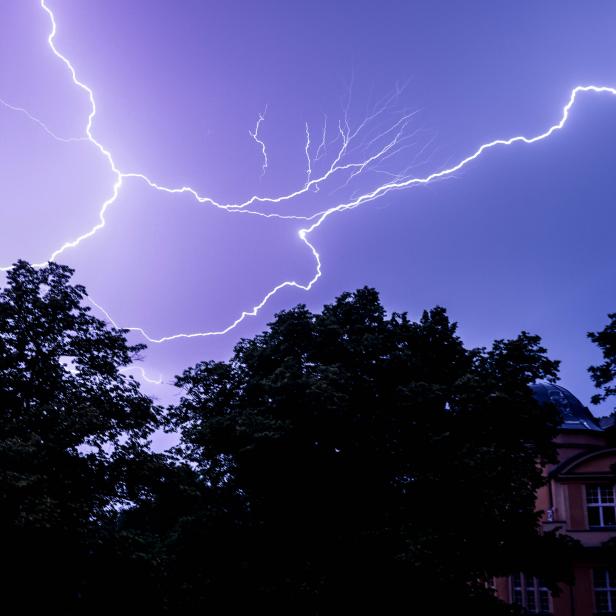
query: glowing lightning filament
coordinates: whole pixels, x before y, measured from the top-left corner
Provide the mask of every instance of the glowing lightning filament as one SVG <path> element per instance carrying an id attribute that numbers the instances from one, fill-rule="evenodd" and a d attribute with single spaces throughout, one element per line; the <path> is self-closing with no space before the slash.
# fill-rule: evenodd
<path id="1" fill-rule="evenodd" d="M 264 113 L 260 113 L 254 131 L 249 131 L 249 134 L 252 138 L 260 147 L 263 160 L 262 169 L 260 177 L 262 178 L 265 174 L 267 170 L 268 166 L 268 159 L 266 146 L 264 141 L 260 138 L 259 133 L 262 122 L 264 122 L 267 111 L 267 104 L 263 112 Z"/>
<path id="2" fill-rule="evenodd" d="M 61 139 L 40 121 L 25 110 L 0 100 L 0 104 L 24 114 L 37 123 L 53 137 L 61 141 L 88 140 L 105 157 L 115 177 L 110 196 L 100 205 L 97 224 L 78 237 L 63 244 L 51 254 L 49 261 L 53 261 L 65 251 L 76 247 L 106 226 L 105 214 L 117 199 L 125 179 L 131 178 L 145 182 L 151 189 L 172 194 L 189 193 L 199 204 L 206 204 L 229 212 L 292 220 L 301 220 L 309 224 L 298 231 L 299 239 L 311 253 L 315 262 L 315 273 L 309 281 L 303 284 L 292 280 L 284 281 L 273 288 L 252 308 L 244 311 L 226 327 L 220 330 L 177 334 L 153 338 L 141 326 L 124 328 L 139 333 L 152 343 L 161 343 L 177 339 L 216 336 L 224 335 L 232 330 L 248 317 L 256 315 L 279 290 L 289 287 L 309 291 L 322 275 L 320 254 L 307 237 L 333 214 L 350 210 L 382 197 L 391 191 L 427 184 L 454 174 L 496 146 L 508 146 L 518 143 L 531 144 L 546 139 L 565 126 L 579 94 L 589 92 L 616 95 L 616 88 L 595 85 L 577 86 L 572 90 L 558 122 L 543 132 L 531 137 L 520 135 L 505 139 L 498 139 L 484 144 L 454 165 L 421 177 L 409 177 L 405 174 L 394 175 L 394 180 L 380 185 L 349 200 L 308 216 L 292 215 L 249 209 L 254 206 L 283 204 L 311 191 L 315 192 L 327 181 L 336 175 L 348 173 L 347 183 L 377 162 L 382 161 L 400 151 L 405 138 L 403 131 L 411 114 L 404 115 L 395 123 L 372 139 L 368 146 L 386 139 L 386 143 L 360 161 L 346 162 L 353 142 L 372 120 L 384 113 L 387 104 L 380 105 L 352 132 L 350 128 L 346 109 L 343 123 L 338 124 L 338 139 L 341 144 L 330 166 L 317 177 L 313 177 L 312 163 L 322 158 L 326 150 L 327 122 L 326 117 L 322 138 L 314 158 L 310 156 L 310 133 L 306 123 L 305 155 L 307 160 L 306 181 L 299 190 L 277 197 L 265 197 L 253 196 L 244 202 L 236 204 L 221 204 L 188 186 L 174 188 L 160 185 L 141 173 L 125 173 L 118 169 L 110 152 L 93 136 L 92 127 L 97 112 L 93 90 L 80 80 L 71 62 L 56 48 L 55 41 L 57 27 L 54 15 L 44 0 L 40 0 L 40 5 L 50 18 L 51 28 L 47 41 L 52 52 L 67 68 L 74 84 L 88 96 L 90 108 L 84 137 L 76 139 Z M 268 167 L 267 148 L 258 134 L 267 109 L 259 115 L 255 130 L 249 134 L 260 147 L 263 160 L 262 177 Z M 91 300 L 94 305 L 116 326 L 115 322 L 103 307 Z M 42 267 L 46 263 L 35 264 Z M 10 266 L 0 269 L 9 270 Z M 151 382 L 159 382 L 147 378 Z"/>
<path id="3" fill-rule="evenodd" d="M 178 339 L 224 335 L 232 330 L 248 316 L 255 316 L 271 297 L 285 287 L 295 287 L 308 292 L 322 275 L 320 255 L 316 249 L 309 241 L 307 236 L 320 226 L 327 218 L 336 213 L 352 209 L 381 197 L 391 191 L 429 183 L 456 173 L 487 151 L 498 146 L 507 146 L 517 143 L 532 144 L 547 138 L 564 127 L 579 93 L 585 92 L 606 93 L 616 96 L 616 88 L 591 85 L 576 87 L 572 90 L 568 101 L 562 111 L 561 119 L 542 133 L 531 137 L 521 135 L 505 139 L 499 139 L 483 144 L 473 153 L 452 166 L 424 177 L 414 178 L 386 183 L 367 193 L 363 194 L 348 202 L 334 206 L 309 218 L 316 219 L 314 223 L 298 231 L 299 238 L 311 251 L 317 264 L 315 276 L 306 284 L 301 284 L 294 281 L 286 281 L 273 288 L 262 300 L 249 311 L 245 311 L 232 323 L 222 330 L 190 333 L 182 333 L 156 338 L 151 336 L 139 326 L 126 328 L 141 333 L 149 342 L 160 343 Z"/>

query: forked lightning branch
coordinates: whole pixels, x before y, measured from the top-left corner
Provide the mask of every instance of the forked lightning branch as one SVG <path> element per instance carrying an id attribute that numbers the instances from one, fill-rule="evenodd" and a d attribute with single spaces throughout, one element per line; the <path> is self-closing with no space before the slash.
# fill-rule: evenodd
<path id="1" fill-rule="evenodd" d="M 139 333 L 151 343 L 162 343 L 172 340 L 225 335 L 248 317 L 256 316 L 272 297 L 285 288 L 296 288 L 308 292 L 323 274 L 321 259 L 318 251 L 309 236 L 333 215 L 349 211 L 383 197 L 390 192 L 427 184 L 453 175 L 493 148 L 521 143 L 529 145 L 548 138 L 566 125 L 572 109 L 580 94 L 589 93 L 616 95 L 616 87 L 585 85 L 573 88 L 557 122 L 542 132 L 533 136 L 518 135 L 485 143 L 456 164 L 421 177 L 413 176 L 408 170 L 414 166 L 410 160 L 407 169 L 387 172 L 388 181 L 362 191 L 355 192 L 353 197 L 332 204 L 309 215 L 290 214 L 284 208 L 295 204 L 301 196 L 317 192 L 327 183 L 338 180 L 341 187 L 347 187 L 368 172 L 403 153 L 414 133 L 407 130 L 413 113 L 403 112 L 376 133 L 373 125 L 384 118 L 392 99 L 384 99 L 355 127 L 351 127 L 347 109 L 333 131 L 328 131 L 327 117 L 317 133 L 322 137 L 316 141 L 311 139 L 311 127 L 306 123 L 304 146 L 306 165 L 301 183 L 295 191 L 273 197 L 254 195 L 240 203 L 222 203 L 200 194 L 190 186 L 166 187 L 142 173 L 122 170 L 117 167 L 112 154 L 92 133 L 97 110 L 94 91 L 80 79 L 73 64 L 59 49 L 56 43 L 57 25 L 54 14 L 44 0 L 40 0 L 40 7 L 48 16 L 50 23 L 48 43 L 51 52 L 65 65 L 74 85 L 89 98 L 90 109 L 83 137 L 59 137 L 54 131 L 24 108 L 0 98 L 0 103 L 15 113 L 21 113 L 37 124 L 52 138 L 63 142 L 88 141 L 106 160 L 115 177 L 107 198 L 98 207 L 98 222 L 75 238 L 68 239 L 49 255 L 48 261 L 54 261 L 63 254 L 87 241 L 105 228 L 107 211 L 114 205 L 127 181 L 144 182 L 150 189 L 170 194 L 188 194 L 200 205 L 217 208 L 228 213 L 298 221 L 301 227 L 298 231 L 298 240 L 303 243 L 314 259 L 314 274 L 308 281 L 285 280 L 270 290 L 252 307 L 243 311 L 225 327 L 219 330 L 175 333 L 158 337 L 151 335 L 141 327 L 117 323 L 101 305 L 92 302 L 114 325 Z M 258 147 L 262 160 L 262 177 L 268 169 L 267 147 L 259 132 L 266 115 L 266 110 L 259 114 L 255 128 L 249 134 Z M 321 173 L 315 173 L 316 162 L 329 155 L 329 163 Z M 355 160 L 352 155 L 359 150 L 363 154 Z M 0 269 L 7 271 L 12 267 L 7 264 Z M 335 149 L 330 155 L 328 150 L 333 144 Z"/>

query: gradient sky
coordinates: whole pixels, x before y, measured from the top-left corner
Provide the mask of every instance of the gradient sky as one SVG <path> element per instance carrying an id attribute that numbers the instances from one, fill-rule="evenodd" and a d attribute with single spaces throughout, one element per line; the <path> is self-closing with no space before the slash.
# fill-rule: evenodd
<path id="1" fill-rule="evenodd" d="M 253 195 L 280 196 L 302 188 L 307 181 L 306 122 L 314 177 L 328 168 L 340 147 L 338 121 L 352 132 L 376 110 L 383 110 L 357 134 L 343 161 L 357 163 L 378 152 L 403 128 L 398 144 L 360 174 L 339 173 L 318 188 L 278 205 L 256 207 L 257 211 L 305 216 L 345 202 L 395 177 L 421 177 L 453 165 L 490 140 L 541 133 L 559 120 L 573 87 L 591 84 L 616 87 L 616 3 L 608 0 L 585 2 L 390 0 L 216 2 L 203 0 L 47 0 L 58 24 L 56 44 L 95 95 L 97 110 L 92 132 L 123 172 L 143 173 L 156 183 L 171 187 L 187 185 L 221 203 L 240 203 Z M 331 216 L 309 237 L 322 259 L 323 275 L 309 292 L 287 287 L 227 335 L 151 344 L 141 365 L 151 377 L 170 382 L 174 374 L 199 360 L 227 358 L 238 339 L 259 333 L 275 312 L 301 302 L 316 310 L 342 292 L 368 284 L 380 290 L 385 307 L 418 316 L 423 308 L 446 305 L 467 345 L 484 345 L 525 329 L 541 335 L 552 356 L 562 360 L 562 382 L 586 404 L 594 391 L 585 369 L 600 358 L 585 332 L 601 328 L 616 305 L 614 234 L 616 227 L 616 96 L 591 93 L 580 95 L 563 130 L 540 142 L 493 149 L 445 180 L 388 194 L 362 207 Z M 105 228 L 58 259 L 76 268 L 78 279 L 120 325 L 144 327 L 152 337 L 223 329 L 285 279 L 305 284 L 314 276 L 315 259 L 297 235 L 303 221 L 240 215 L 197 203 L 190 195 L 163 194 L 134 179 L 125 179 L 118 199 L 107 212 Z M 110 196 L 115 178 L 107 161 L 89 141 L 58 142 L 37 121 L 60 138 L 83 138 L 90 108 L 88 98 L 47 44 L 51 23 L 37 0 L 0 0 L 0 99 L 26 113 L 0 106 L 0 266 L 21 257 L 37 263 L 96 224 L 101 203 Z M 261 146 L 249 135 L 266 109 L 258 135 L 267 146 L 268 164 L 264 174 Z M 144 384 L 148 392 L 169 400 L 171 387 Z M 315 160 L 327 116 L 326 147 Z"/>

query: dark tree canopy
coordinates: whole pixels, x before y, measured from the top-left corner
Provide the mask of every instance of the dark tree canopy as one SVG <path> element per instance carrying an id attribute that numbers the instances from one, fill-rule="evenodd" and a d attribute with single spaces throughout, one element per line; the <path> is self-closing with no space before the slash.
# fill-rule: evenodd
<path id="1" fill-rule="evenodd" d="M 225 595 L 230 605 L 253 605 L 288 613 L 320 614 L 379 608 L 381 613 L 410 613 L 393 606 L 426 603 L 427 613 L 505 614 L 514 609 L 494 601 L 485 584 L 493 576 L 525 569 L 553 582 L 564 570 L 549 562 L 551 555 L 564 566 L 567 547 L 554 536 L 540 536 L 534 494 L 543 481 L 539 466 L 555 459 L 553 440 L 560 419 L 554 408 L 542 407 L 533 399 L 529 383 L 556 378 L 558 363 L 549 359 L 538 337 L 523 332 L 514 340 L 497 340 L 490 349 L 465 349 L 443 307 L 426 312 L 417 323 L 402 314 L 387 316 L 376 291 L 366 288 L 343 295 L 317 315 L 301 306 L 279 313 L 264 334 L 239 342 L 229 362 L 203 361 L 176 379 L 185 394 L 171 413 L 182 438 L 180 451 L 198 473 L 204 485 L 221 494 L 236 518 L 234 533 L 227 518 L 221 534 L 243 538 L 230 543 L 234 561 L 225 561 L 221 582 L 235 576 L 238 592 Z M 176 551 L 176 567 L 187 569 L 187 554 L 203 553 L 203 562 L 189 570 L 194 588 L 217 573 L 206 555 L 212 534 L 196 523 L 197 513 L 184 517 L 181 531 L 186 533 L 185 555 Z M 217 584 L 213 583 L 208 597 L 215 601 Z"/>
<path id="2" fill-rule="evenodd" d="M 38 600 L 54 606 L 53 597 L 67 605 L 79 598 L 81 580 L 88 574 L 89 559 L 99 540 L 97 533 L 130 498 L 125 478 L 127 465 L 145 452 L 149 436 L 158 423 L 157 410 L 150 399 L 141 393 L 137 382 L 121 372 L 144 347 L 128 345 L 123 332 L 112 328 L 90 314 L 84 303 L 85 288 L 71 285 L 72 269 L 52 263 L 38 270 L 21 260 L 7 274 L 6 285 L 0 293 L 0 532 L 4 563 L 10 563 L 2 585 L 19 596 L 21 605 Z"/>
<path id="3" fill-rule="evenodd" d="M 0 298 L 0 536 L 6 568 L 2 576 L 5 604 L 17 599 L 21 611 L 72 613 L 231 614 L 242 612 L 296 614 L 384 613 L 505 615 L 517 612 L 494 598 L 488 587 L 491 577 L 524 570 L 553 583 L 566 577 L 571 548 L 564 537 L 539 532 L 534 493 L 543 482 L 540 466 L 555 459 L 553 440 L 560 418 L 554 408 L 538 406 L 528 385 L 538 379 L 555 380 L 559 363 L 549 359 L 538 337 L 523 332 L 514 340 L 498 340 L 488 349 L 466 349 L 443 308 L 432 309 L 414 323 L 404 314 L 387 315 L 375 290 L 367 288 L 343 295 L 317 315 L 300 306 L 278 314 L 264 333 L 238 343 L 229 362 L 202 362 L 176 378 L 184 396 L 164 414 L 123 371 L 144 348 L 128 344 L 125 333 L 91 316 L 84 287 L 71 284 L 72 269 L 52 263 L 39 270 L 20 260 L 9 273 Z M 171 453 L 150 452 L 149 437 L 159 427 L 179 432 L 181 442 Z"/>
<path id="4" fill-rule="evenodd" d="M 593 396 L 592 402 L 596 404 L 606 400 L 610 397 L 616 395 L 616 313 L 612 313 L 607 316 L 611 320 L 600 332 L 588 332 L 589 339 L 598 346 L 602 353 L 604 360 L 602 364 L 590 367 L 589 371 L 596 387 L 603 391 Z"/>

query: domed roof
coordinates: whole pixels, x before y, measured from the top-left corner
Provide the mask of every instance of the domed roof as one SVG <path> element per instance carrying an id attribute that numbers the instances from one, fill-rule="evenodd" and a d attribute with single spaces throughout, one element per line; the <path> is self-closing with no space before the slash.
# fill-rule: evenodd
<path id="1" fill-rule="evenodd" d="M 562 415 L 563 423 L 559 428 L 563 429 L 601 431 L 597 421 L 587 407 L 586 407 L 569 391 L 563 387 L 550 383 L 538 383 L 531 385 L 535 398 L 541 403 L 551 403 L 555 405 Z"/>

